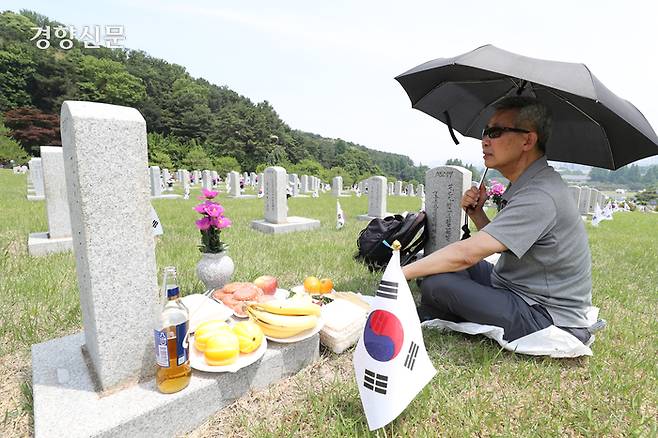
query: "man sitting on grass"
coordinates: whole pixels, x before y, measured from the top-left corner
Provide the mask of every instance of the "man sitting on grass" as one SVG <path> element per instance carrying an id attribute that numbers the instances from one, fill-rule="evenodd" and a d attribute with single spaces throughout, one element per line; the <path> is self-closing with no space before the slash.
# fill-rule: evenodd
<path id="1" fill-rule="evenodd" d="M 486 168 L 495 168 L 511 182 L 504 194 L 500 211 L 491 222 L 482 209 L 487 196 L 484 184 L 479 188 L 471 188 L 463 195 L 462 206 L 480 231 L 471 238 L 451 244 L 403 268 L 406 279 L 425 277 L 421 284 L 422 299 L 418 311 L 421 321 L 437 318 L 457 322 L 472 322 L 504 328 L 504 340 L 511 341 L 553 325 L 567 331 L 584 343 L 590 339 L 585 311 L 591 304 L 591 259 L 586 231 L 576 206 L 559 174 L 546 162 L 545 147 L 550 134 L 551 120 L 548 109 L 534 98 L 517 96 L 505 98 L 495 105 L 496 111 L 483 131 L 482 146 Z M 496 266 L 482 259 L 495 253 L 502 253 Z"/>

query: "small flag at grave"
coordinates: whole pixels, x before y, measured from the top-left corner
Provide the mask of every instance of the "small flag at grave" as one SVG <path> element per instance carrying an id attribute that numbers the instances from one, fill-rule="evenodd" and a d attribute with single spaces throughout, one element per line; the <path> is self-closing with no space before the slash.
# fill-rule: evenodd
<path id="1" fill-rule="evenodd" d="M 603 213 L 597 201 L 596 205 L 595 203 L 595 208 L 591 221 L 592 226 L 598 226 L 599 222 L 604 219 L 603 218 Z"/>
<path id="2" fill-rule="evenodd" d="M 156 210 L 151 205 L 151 224 L 152 226 L 153 236 L 163 235 L 163 228 L 157 214 Z"/>
<path id="3" fill-rule="evenodd" d="M 342 229 L 345 224 L 345 219 L 343 211 L 338 200 L 337 201 L 337 208 L 336 206 L 337 216 L 336 229 Z"/>
<path id="4" fill-rule="evenodd" d="M 399 242 L 393 244 L 393 254 L 378 286 L 362 336 L 357 345 L 353 358 L 356 380 L 370 431 L 383 427 L 395 419 L 408 405 L 432 378 L 436 372 L 426 352 L 419 320 L 412 295 L 400 267 Z"/>

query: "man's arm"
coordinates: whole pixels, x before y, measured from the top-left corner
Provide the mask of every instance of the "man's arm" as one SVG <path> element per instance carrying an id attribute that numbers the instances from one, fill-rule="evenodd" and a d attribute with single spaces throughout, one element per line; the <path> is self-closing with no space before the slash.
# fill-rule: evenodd
<path id="1" fill-rule="evenodd" d="M 469 217 L 473 222 L 478 230 L 480 230 L 485 226 L 490 223 L 490 221 L 483 209 L 479 209 L 481 210 L 475 211 L 474 210 L 472 214 L 466 213 L 470 216 Z"/>
<path id="2" fill-rule="evenodd" d="M 507 250 L 507 248 L 497 240 L 482 230 L 471 237 L 471 238 L 453 243 L 430 254 L 417 261 L 402 268 L 404 275 L 407 280 L 439 273 L 460 271 L 474 265 L 489 255 Z"/>
<path id="3" fill-rule="evenodd" d="M 484 184 L 481 184 L 479 188 L 472 187 L 465 192 L 461 202 L 461 206 L 469 217 L 474 223 L 479 231 L 490 222 L 490 221 L 483 209 L 483 206 L 487 198 L 486 193 L 486 188 Z"/>

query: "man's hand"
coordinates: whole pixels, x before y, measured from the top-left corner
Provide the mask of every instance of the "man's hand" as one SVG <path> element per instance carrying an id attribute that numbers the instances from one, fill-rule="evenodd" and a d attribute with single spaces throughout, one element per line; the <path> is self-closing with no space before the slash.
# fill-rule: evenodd
<path id="1" fill-rule="evenodd" d="M 469 216 L 473 216 L 482 211 L 483 211 L 483 206 L 487 198 L 486 193 L 486 188 L 484 184 L 481 184 L 479 188 L 473 187 L 469 188 L 464 194 L 461 202 L 461 206 L 466 212 Z"/>
<path id="2" fill-rule="evenodd" d="M 488 224 L 489 220 L 483 209 L 483 206 L 487 198 L 485 185 L 481 184 L 479 188 L 473 187 L 469 188 L 464 194 L 461 203 L 461 207 L 463 208 L 479 230 Z"/>

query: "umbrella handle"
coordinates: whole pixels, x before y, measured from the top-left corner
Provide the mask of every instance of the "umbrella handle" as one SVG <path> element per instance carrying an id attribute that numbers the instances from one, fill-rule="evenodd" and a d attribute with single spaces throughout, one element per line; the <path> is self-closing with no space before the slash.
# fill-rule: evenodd
<path id="1" fill-rule="evenodd" d="M 469 220 L 468 214 L 465 214 L 465 222 L 462 228 L 463 234 L 461 240 L 464 240 L 470 237 Z M 482 174 L 478 186 L 478 190 L 482 185 L 483 183 L 488 170 L 489 169 L 485 167 L 485 169 Z"/>

